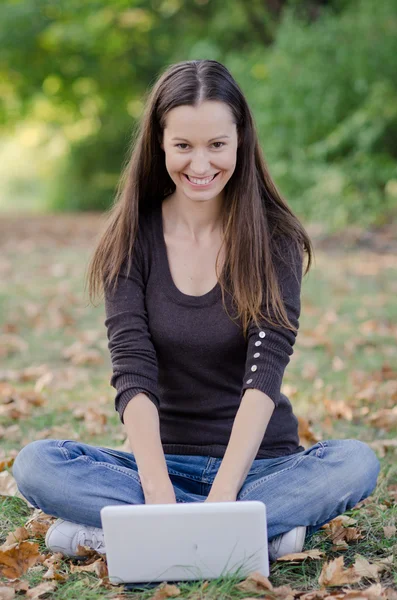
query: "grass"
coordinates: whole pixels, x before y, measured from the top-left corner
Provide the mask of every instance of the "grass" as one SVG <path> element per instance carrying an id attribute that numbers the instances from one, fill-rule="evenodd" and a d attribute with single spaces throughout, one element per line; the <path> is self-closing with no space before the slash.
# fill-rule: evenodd
<path id="1" fill-rule="evenodd" d="M 126 438 L 113 404 L 115 391 L 109 385 L 111 367 L 104 324 L 104 308 L 89 306 L 83 287 L 84 271 L 93 246 L 99 223 L 97 215 L 74 215 L 65 217 L 2 218 L 0 222 L 1 258 L 0 296 L 2 364 L 0 381 L 8 382 L 19 391 L 32 390 L 38 375 L 27 381 L 17 380 L 21 370 L 42 365 L 54 374 L 54 379 L 42 387 L 44 405 L 32 407 L 28 414 L 17 419 L 0 413 L 1 459 L 16 454 L 23 446 L 39 437 L 66 438 L 70 435 L 87 443 L 100 446 L 119 446 Z M 396 246 L 390 249 L 390 238 L 382 251 L 382 232 L 374 232 L 374 248 L 350 245 L 348 235 L 341 241 L 315 239 L 316 263 L 303 283 L 300 328 L 294 354 L 284 377 L 283 390 L 290 398 L 297 416 L 308 420 L 316 437 L 322 439 L 358 438 L 370 444 L 396 438 L 396 428 L 386 422 L 380 428 L 369 419 L 377 411 L 393 408 L 397 397 L 396 384 L 397 281 Z M 327 553 L 324 560 L 272 564 L 270 578 L 274 587 L 288 585 L 297 590 L 308 591 L 318 589 L 318 579 L 324 562 L 343 555 L 348 567 L 358 553 L 373 562 L 397 553 L 397 538 L 386 538 L 382 528 L 396 524 L 396 503 L 392 491 L 397 489 L 396 451 L 376 448 L 382 466 L 377 488 L 367 503 L 346 513 L 356 520 L 365 537 L 344 550 L 334 551 L 324 529 L 310 539 L 305 549 L 317 548 Z M 105 589 L 94 573 L 71 573 L 71 561 L 64 560 L 59 568 L 70 577 L 50 593 L 53 600 L 74 598 L 89 599 L 120 597 L 150 598 L 154 590 L 121 593 L 122 589 Z M 252 598 L 256 593 L 236 590 L 234 578 L 210 582 L 204 590 L 201 582 L 178 585 L 183 598 Z M 0 544 L 4 542 L 8 533 L 26 522 L 33 511 L 18 497 L 0 496 Z M 92 364 L 80 358 L 80 364 L 75 364 L 61 353 L 77 341 L 81 341 L 85 349 L 96 349 L 100 362 Z M 106 424 L 93 432 L 89 424 L 75 413 L 75 409 L 87 405 L 100 407 L 106 416 Z M 33 587 L 43 582 L 43 569 L 32 567 L 22 578 Z M 382 572 L 380 579 L 383 586 L 397 586 L 397 571 L 395 567 Z M 353 588 L 367 588 L 373 581 L 364 579 Z M 35 540 L 45 553 L 44 539 L 39 535 Z M 9 583 L 5 578 L 0 578 L 0 587 Z"/>

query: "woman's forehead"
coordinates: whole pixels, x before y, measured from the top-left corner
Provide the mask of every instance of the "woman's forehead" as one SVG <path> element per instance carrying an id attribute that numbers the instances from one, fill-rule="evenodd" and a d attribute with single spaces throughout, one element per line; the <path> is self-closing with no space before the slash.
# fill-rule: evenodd
<path id="1" fill-rule="evenodd" d="M 196 135 L 205 140 L 208 135 L 208 139 L 224 135 L 231 136 L 235 128 L 233 117 L 229 106 L 223 102 L 207 101 L 197 106 L 185 105 L 176 107 L 170 110 L 166 116 L 165 123 L 165 130 L 172 138 L 180 136 L 185 138 L 187 134 Z"/>

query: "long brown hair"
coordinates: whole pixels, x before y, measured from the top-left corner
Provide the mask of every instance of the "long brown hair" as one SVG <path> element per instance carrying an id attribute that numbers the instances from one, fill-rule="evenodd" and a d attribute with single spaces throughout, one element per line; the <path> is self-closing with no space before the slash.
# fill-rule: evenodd
<path id="1" fill-rule="evenodd" d="M 175 191 L 175 186 L 166 169 L 164 152 L 160 145 L 168 111 L 182 105 L 196 106 L 203 101 L 222 101 L 230 107 L 236 124 L 239 141 L 235 171 L 224 188 L 223 227 L 226 259 L 222 272 L 218 273 L 219 252 L 215 263 L 225 308 L 224 292 L 230 293 L 237 310 L 237 318 L 241 320 L 244 337 L 251 319 L 259 326 L 259 318 L 275 326 L 281 325 L 296 331 L 288 319 L 275 272 L 274 258 L 291 262 L 294 253 L 306 251 L 308 256 L 307 273 L 312 261 L 313 248 L 307 232 L 280 195 L 269 174 L 259 143 L 252 114 L 241 90 L 226 67 L 214 60 L 192 60 L 171 65 L 163 72 L 147 95 L 144 112 L 140 124 L 132 138 L 127 161 L 123 169 L 113 204 L 108 211 L 106 223 L 88 268 L 89 299 L 92 303 L 98 293 L 111 286 L 116 287 L 120 268 L 128 256 L 128 273 L 130 268 L 134 243 L 137 233 L 140 213 L 148 213 L 161 203 L 164 197 Z M 266 314 L 261 313 L 265 289 Z"/>

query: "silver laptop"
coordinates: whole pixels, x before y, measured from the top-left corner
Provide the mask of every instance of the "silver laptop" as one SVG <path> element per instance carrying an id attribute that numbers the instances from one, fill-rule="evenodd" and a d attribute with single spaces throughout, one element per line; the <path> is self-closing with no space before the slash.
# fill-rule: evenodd
<path id="1" fill-rule="evenodd" d="M 265 576 L 269 575 L 266 516 L 265 504 L 258 501 L 235 501 L 231 502 L 197 502 L 172 504 L 110 505 L 101 509 L 101 517 L 104 534 L 109 579 L 112 584 L 146 584 L 150 587 L 165 581 L 170 582 L 209 579 L 232 575 L 243 578 L 255 570 Z"/>

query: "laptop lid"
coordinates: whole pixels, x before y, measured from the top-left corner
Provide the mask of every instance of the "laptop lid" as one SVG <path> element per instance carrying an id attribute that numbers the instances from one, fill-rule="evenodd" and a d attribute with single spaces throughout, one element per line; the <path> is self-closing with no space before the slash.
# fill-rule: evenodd
<path id="1" fill-rule="evenodd" d="M 169 504 L 110 505 L 101 509 L 101 515 L 110 583 L 135 583 L 185 581 L 217 578 L 228 575 L 237 575 L 243 578 L 255 570 L 265 576 L 269 576 L 266 516 L 265 504 L 258 501 L 236 501 L 232 502 L 200 502 Z"/>

